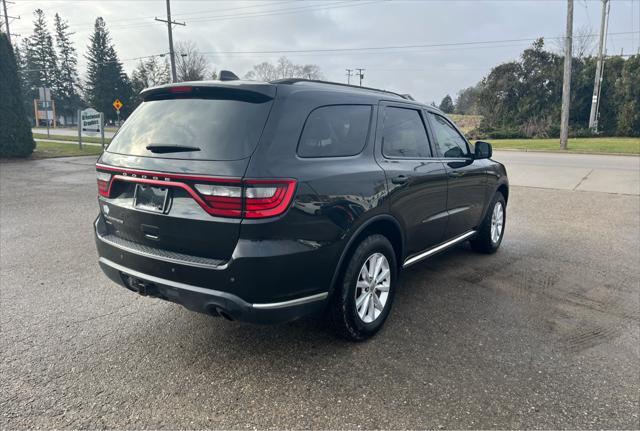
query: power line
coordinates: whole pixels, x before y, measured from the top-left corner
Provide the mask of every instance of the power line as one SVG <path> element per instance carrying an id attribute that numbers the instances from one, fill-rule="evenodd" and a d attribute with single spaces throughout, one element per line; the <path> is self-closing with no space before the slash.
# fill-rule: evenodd
<path id="1" fill-rule="evenodd" d="M 236 10 L 241 10 L 255 8 L 269 7 L 280 4 L 287 3 L 291 3 L 297 0 L 285 0 L 281 1 L 268 2 L 268 4 L 237 7 L 220 9 L 210 9 L 180 13 L 174 13 L 171 15 L 175 17 L 180 16 L 200 15 L 204 13 L 215 12 L 222 12 Z M 116 20 L 110 21 L 110 24 L 118 24 L 133 21 L 138 21 L 150 19 L 156 17 L 150 15 L 148 16 L 141 16 L 133 18 L 118 19 Z M 92 25 L 94 22 L 83 22 L 78 25 Z"/>
<path id="2" fill-rule="evenodd" d="M 100 65 L 107 64 L 116 63 L 128 61 L 132 61 L 145 59 L 155 57 L 163 57 L 169 53 L 161 53 L 159 54 L 155 54 L 130 58 L 114 60 L 110 61 L 103 61 L 98 64 L 102 64 Z M 51 68 L 40 68 L 38 69 L 23 69 L 22 72 L 33 72 L 48 71 L 53 69 Z"/>
<path id="3" fill-rule="evenodd" d="M 249 51 L 207 51 L 201 53 L 203 54 L 282 54 L 305 53 L 315 53 L 328 52 L 332 53 L 339 52 L 372 51 L 386 50 L 407 49 L 429 48 L 440 47 L 465 46 L 483 45 L 503 43 L 530 42 L 539 39 L 539 36 L 532 38 L 510 39 L 500 40 L 478 41 L 456 42 L 437 43 L 427 44 L 395 45 L 385 46 L 356 47 L 352 48 L 320 48 L 316 49 L 282 50 L 267 50 L 259 51 L 255 50 Z M 615 33 L 608 33 L 611 35 L 617 35 L 634 33 L 636 32 L 619 32 Z M 562 39 L 565 37 L 543 37 L 543 39 Z M 576 36 L 577 37 L 593 37 L 595 34 Z"/>
<path id="4" fill-rule="evenodd" d="M 258 17 L 281 15 L 311 11 L 360 6 L 379 2 L 381 0 L 350 2 L 343 0 L 341 1 L 335 1 L 328 4 L 312 5 L 300 6 L 293 8 L 289 8 L 275 9 L 270 11 L 258 12 L 249 12 L 242 14 L 225 15 L 219 16 L 202 17 L 192 20 L 198 22 L 221 21 L 240 19 Z"/>
<path id="5" fill-rule="evenodd" d="M 199 23 L 221 21 L 226 21 L 249 18 L 276 16 L 301 13 L 304 12 L 310 12 L 340 8 L 361 6 L 382 1 L 378 0 L 353 2 L 342 0 L 335 3 L 314 5 L 298 6 L 291 8 L 276 9 L 265 11 L 248 12 L 243 14 L 219 15 L 189 19 L 193 23 Z M 151 25 L 148 23 L 130 24 L 126 24 L 110 26 L 110 28 L 122 29 L 137 28 L 145 27 Z"/>

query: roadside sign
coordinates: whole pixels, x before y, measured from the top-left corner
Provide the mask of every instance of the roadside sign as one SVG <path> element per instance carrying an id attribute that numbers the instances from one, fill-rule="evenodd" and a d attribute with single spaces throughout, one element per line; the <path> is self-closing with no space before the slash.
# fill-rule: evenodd
<path id="1" fill-rule="evenodd" d="M 39 95 L 39 99 L 43 101 L 50 101 L 51 99 L 51 92 L 50 88 L 42 87 L 41 86 L 38 90 Z"/>
<path id="2" fill-rule="evenodd" d="M 118 99 L 116 99 L 113 103 L 113 107 L 119 112 L 121 109 L 123 105 L 121 101 Z"/>
<path id="3" fill-rule="evenodd" d="M 81 132 L 86 133 L 91 135 L 100 133 L 102 128 L 101 115 L 99 112 L 92 108 L 88 108 L 80 112 L 80 124 Z"/>

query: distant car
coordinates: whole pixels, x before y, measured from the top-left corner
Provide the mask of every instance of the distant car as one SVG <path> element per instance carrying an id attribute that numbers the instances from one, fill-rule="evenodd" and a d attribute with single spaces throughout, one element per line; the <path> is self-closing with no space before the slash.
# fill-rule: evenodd
<path id="1" fill-rule="evenodd" d="M 351 340 L 362 340 L 378 332 L 390 312 L 401 270 L 467 239 L 475 250 L 485 253 L 496 252 L 503 238 L 509 190 L 505 166 L 492 160 L 491 145 L 477 141 L 474 150 L 452 122 L 438 110 L 391 92 L 326 82 L 290 79 L 264 83 L 237 80 L 185 83 L 156 87 L 142 92 L 143 102 L 130 116 L 96 164 L 100 213 L 94 225 L 100 266 L 112 280 L 136 292 L 182 304 L 189 309 L 235 320 L 259 323 L 283 322 L 326 311 L 340 333 Z"/>

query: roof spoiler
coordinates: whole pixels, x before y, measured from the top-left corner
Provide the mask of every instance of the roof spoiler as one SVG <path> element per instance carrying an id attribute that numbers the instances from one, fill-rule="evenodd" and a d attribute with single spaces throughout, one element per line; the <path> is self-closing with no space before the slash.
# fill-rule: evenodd
<path id="1" fill-rule="evenodd" d="M 219 78 L 217 78 L 221 81 L 230 81 L 239 80 L 238 76 L 232 72 L 227 70 L 221 70 L 219 74 Z"/>

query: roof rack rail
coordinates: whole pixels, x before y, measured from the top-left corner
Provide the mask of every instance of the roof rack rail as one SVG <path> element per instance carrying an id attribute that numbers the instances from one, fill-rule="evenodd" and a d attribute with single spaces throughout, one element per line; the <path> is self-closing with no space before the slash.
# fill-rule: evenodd
<path id="1" fill-rule="evenodd" d="M 281 79 L 270 81 L 271 84 L 293 84 L 299 82 L 306 82 L 324 84 L 335 85 L 353 88 L 356 89 L 360 89 L 390 94 L 408 100 L 415 100 L 408 94 L 401 94 L 386 90 L 379 89 L 370 87 L 360 86 L 329 81 L 308 79 L 300 78 L 284 78 L 286 79 Z"/>

